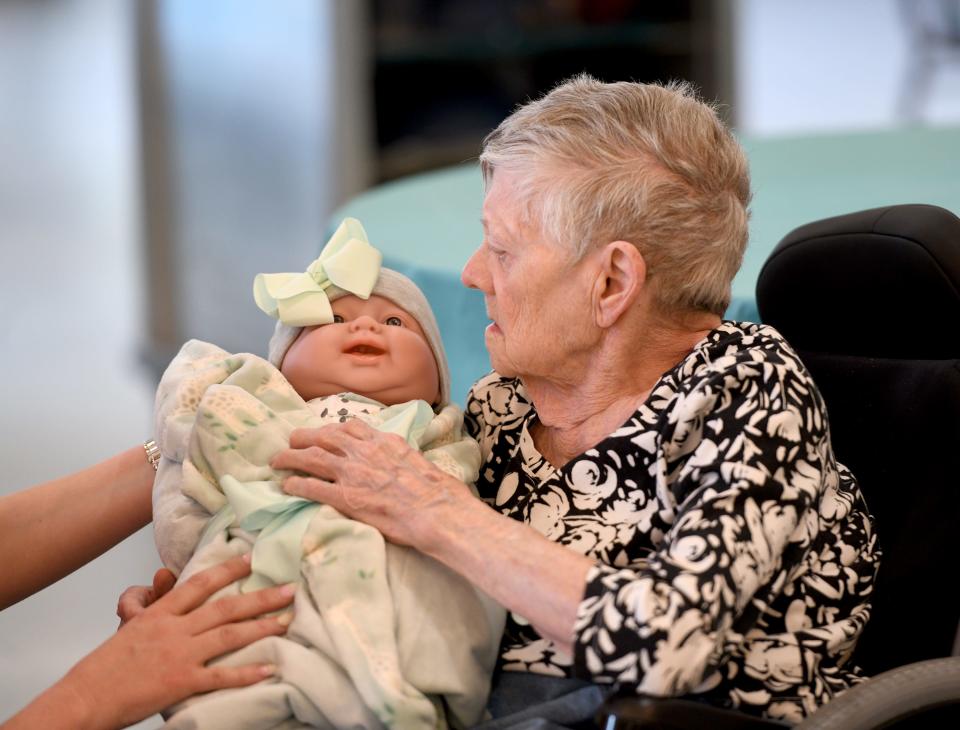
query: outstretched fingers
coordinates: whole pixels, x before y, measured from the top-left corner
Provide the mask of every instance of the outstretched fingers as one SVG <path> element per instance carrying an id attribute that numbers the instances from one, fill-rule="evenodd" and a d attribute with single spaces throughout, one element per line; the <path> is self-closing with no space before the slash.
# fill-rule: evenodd
<path id="1" fill-rule="evenodd" d="M 282 488 L 288 494 L 312 500 L 322 504 L 326 504 L 343 513 L 346 502 L 343 498 L 343 489 L 339 484 L 316 478 L 297 476 L 290 476 L 283 480 Z"/>
<path id="2" fill-rule="evenodd" d="M 343 423 L 329 424 L 316 428 L 303 428 L 292 431 L 290 437 L 290 446 L 295 449 L 306 449 L 313 446 L 319 446 L 327 450 L 340 450 L 352 440 L 365 440 L 379 432 L 359 419 L 352 419 Z"/>
<path id="3" fill-rule="evenodd" d="M 271 466 L 275 469 L 300 472 L 327 479 L 333 479 L 346 461 L 344 457 L 319 446 L 313 446 L 305 448 L 287 449 L 277 453 L 271 461 Z"/>
<path id="4" fill-rule="evenodd" d="M 296 589 L 296 584 L 292 583 L 263 589 L 253 592 L 225 597 L 202 606 L 191 612 L 189 616 L 190 630 L 196 635 L 215 628 L 250 619 L 282 609 L 292 602 Z"/>
<path id="5" fill-rule="evenodd" d="M 174 614 L 185 614 L 203 604 L 208 598 L 219 590 L 250 573 L 250 555 L 246 554 L 229 560 L 194 575 L 161 598 L 154 605 L 165 609 Z"/>
<path id="6" fill-rule="evenodd" d="M 246 646 L 262 638 L 283 634 L 287 630 L 293 614 L 287 613 L 217 626 L 194 638 L 196 653 L 202 662 Z"/>
<path id="7" fill-rule="evenodd" d="M 248 686 L 267 678 L 277 673 L 277 667 L 272 664 L 250 664 L 252 665 L 232 666 L 219 665 L 200 668 L 198 672 L 197 685 L 197 692 L 206 692 L 223 689 Z"/>

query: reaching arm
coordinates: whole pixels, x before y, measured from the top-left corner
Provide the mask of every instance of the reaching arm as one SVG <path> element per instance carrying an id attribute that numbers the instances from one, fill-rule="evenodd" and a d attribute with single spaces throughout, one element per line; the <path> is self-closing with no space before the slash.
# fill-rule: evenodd
<path id="1" fill-rule="evenodd" d="M 377 526 L 390 540 L 407 543 L 447 564 L 528 621 L 545 638 L 573 654 L 575 673 L 596 681 L 631 682 L 662 695 L 695 690 L 707 672 L 723 660 L 723 637 L 740 618 L 759 589 L 761 603 L 775 600 L 789 572 L 802 557 L 813 523 L 806 515 L 833 469 L 822 406 L 816 392 L 786 366 L 735 363 L 731 370 L 704 380 L 696 394 L 678 402 L 674 431 L 665 432 L 665 454 L 677 454 L 673 482 L 662 506 L 675 514 L 671 528 L 652 554 L 624 569 L 600 565 L 540 536 L 532 529 L 464 497 L 467 490 L 421 466 L 421 458 L 399 443 L 370 434 L 360 424 L 297 432 L 273 464 L 312 476 L 290 476 L 284 484 L 287 491 L 322 501 L 355 518 Z M 691 452 L 699 424 L 709 423 L 709 435 Z M 761 388 L 778 375 L 784 382 Z M 752 613 L 738 627 L 749 627 Z M 850 571 L 836 578 L 843 584 Z"/>
<path id="2" fill-rule="evenodd" d="M 568 650 L 572 645 L 574 620 L 593 561 L 543 537 L 532 528 L 497 513 L 473 496 L 464 484 L 440 471 L 398 437 L 380 433 L 356 420 L 341 425 L 295 431 L 291 438 L 292 449 L 281 452 L 272 462 L 275 467 L 317 475 L 321 478 L 289 477 L 283 482 L 285 491 L 331 505 L 343 514 L 375 526 L 391 541 L 412 546 L 451 567 L 510 610 L 527 618 L 542 635 Z"/>
<path id="3" fill-rule="evenodd" d="M 206 666 L 207 661 L 267 636 L 284 634 L 292 618 L 292 613 L 256 618 L 289 605 L 294 595 L 295 585 L 279 586 L 204 603 L 217 590 L 250 573 L 249 556 L 238 557 L 197 574 L 159 599 L 71 669 L 68 674 L 4 724 L 1 730 L 17 730 L 40 727 L 52 729 L 111 730 L 137 722 L 195 693 L 252 684 L 276 673 L 274 665 Z"/>
<path id="4" fill-rule="evenodd" d="M 142 446 L 136 446 L 83 471 L 8 495 L 0 499 L 0 554 L 4 561 L 4 577 L 0 585 L 0 611 L 67 575 L 112 547 L 149 522 L 151 518 L 151 492 L 155 472 L 146 460 Z"/>
<path id="5" fill-rule="evenodd" d="M 432 524 L 414 528 L 421 536 L 416 547 L 459 573 L 511 611 L 527 619 L 542 637 L 554 642 L 558 648 L 569 654 L 573 654 L 574 625 L 578 608 L 583 598 L 587 575 L 595 561 L 546 538 L 527 525 L 500 514 L 476 498 L 443 501 L 434 511 L 421 513 L 419 522 Z"/>

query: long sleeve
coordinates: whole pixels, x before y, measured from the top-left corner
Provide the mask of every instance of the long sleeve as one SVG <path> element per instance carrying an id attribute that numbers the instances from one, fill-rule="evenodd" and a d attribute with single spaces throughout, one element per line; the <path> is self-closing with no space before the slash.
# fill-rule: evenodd
<path id="1" fill-rule="evenodd" d="M 518 446 L 520 436 L 517 429 L 530 412 L 531 408 L 521 389 L 518 380 L 500 377 L 496 372 L 492 372 L 474 384 L 468 395 L 464 423 L 467 432 L 479 445 L 482 465 L 477 483 L 478 495 L 487 502 L 493 504 L 500 489 L 504 471 L 510 459 L 510 455 Z"/>
<path id="2" fill-rule="evenodd" d="M 724 322 L 660 379 L 630 418 L 594 446 L 556 469 L 540 454 L 528 428 L 537 415 L 520 382 L 494 374 L 478 382 L 467 405 L 471 432 L 479 441 L 483 459 L 477 488 L 495 509 L 594 561 L 578 608 L 572 658 L 562 654 L 520 617 L 509 615 L 501 653 L 501 670 L 579 677 L 653 695 L 693 694 L 755 714 L 795 722 L 859 679 L 859 671 L 847 662 L 868 618 L 880 552 L 869 512 L 853 475 L 834 460 L 824 403 L 801 361 L 775 330 L 759 324 Z"/>
<path id="3" fill-rule="evenodd" d="M 763 611 L 780 600 L 782 591 L 804 567 L 803 556 L 813 545 L 843 548 L 834 541 L 817 537 L 849 512 L 849 500 L 839 492 L 839 474 L 831 452 L 824 408 L 808 377 L 791 363 L 771 359 L 751 362 L 736 361 L 700 383 L 670 410 L 655 445 L 666 462 L 658 488 L 661 511 L 675 511 L 672 525 L 655 551 L 638 567 L 620 570 L 600 563 L 591 571 L 576 625 L 575 674 L 598 682 L 621 682 L 649 695 L 675 695 L 701 691 L 717 681 L 710 673 L 729 659 L 729 647 L 743 642 Z M 837 561 L 823 577 L 828 592 L 845 596 L 857 582 L 856 570 Z M 806 602 L 798 595 L 799 605 L 786 601 L 797 629 L 810 624 L 805 620 Z M 829 501 L 829 514 L 817 513 Z"/>

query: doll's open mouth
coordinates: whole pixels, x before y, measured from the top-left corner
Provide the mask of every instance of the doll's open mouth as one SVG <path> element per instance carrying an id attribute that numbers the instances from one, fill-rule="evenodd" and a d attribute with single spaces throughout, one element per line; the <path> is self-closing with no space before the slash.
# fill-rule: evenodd
<path id="1" fill-rule="evenodd" d="M 352 347 L 346 350 L 345 353 L 353 355 L 374 356 L 381 355 L 385 353 L 384 349 L 368 344 L 361 344 Z"/>

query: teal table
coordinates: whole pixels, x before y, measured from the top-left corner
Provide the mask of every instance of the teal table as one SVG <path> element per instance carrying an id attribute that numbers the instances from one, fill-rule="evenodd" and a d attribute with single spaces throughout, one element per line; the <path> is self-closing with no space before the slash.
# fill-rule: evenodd
<path id="1" fill-rule="evenodd" d="M 793 228 L 816 219 L 896 203 L 930 203 L 960 212 L 960 129 L 919 129 L 810 137 L 742 140 L 751 162 L 754 196 L 751 208 L 750 241 L 741 270 L 733 283 L 733 299 L 726 316 L 731 319 L 758 320 L 754 291 L 759 270 L 776 243 Z M 462 404 L 470 385 L 490 368 L 482 337 L 487 321 L 480 293 L 463 288 L 458 275 L 471 252 L 481 242 L 482 230 L 479 222 L 483 193 L 478 165 L 467 164 L 402 179 L 368 190 L 339 209 L 331 218 L 331 228 L 348 215 L 362 221 L 372 242 L 384 252 L 385 264 L 410 276 L 422 287 L 435 309 L 451 364 L 453 398 Z"/>

